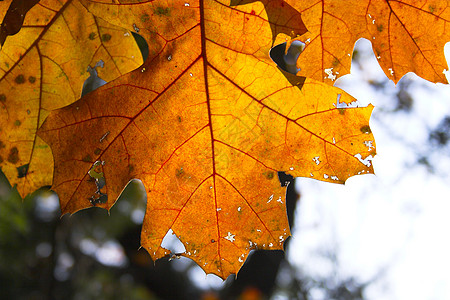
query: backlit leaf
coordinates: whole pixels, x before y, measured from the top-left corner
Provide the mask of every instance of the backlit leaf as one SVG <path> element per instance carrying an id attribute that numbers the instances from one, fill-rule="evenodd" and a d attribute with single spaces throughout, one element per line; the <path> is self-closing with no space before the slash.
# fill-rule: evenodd
<path id="1" fill-rule="evenodd" d="M 361 108 L 343 108 L 355 100 L 341 90 L 311 79 L 301 79 L 294 85 L 267 55 L 275 40 L 283 40 L 304 32 L 303 23 L 287 22 L 282 12 L 294 17 L 292 8 L 282 1 L 246 2 L 237 6 L 229 6 L 229 1 L 132 1 L 134 5 L 113 4 L 109 1 L 82 1 L 88 9 L 108 21 L 138 31 L 148 40 L 151 56 L 142 67 L 111 82 L 70 105 L 51 113 L 39 131 L 39 136 L 51 146 L 55 161 L 53 189 L 59 194 L 63 213 L 72 213 L 95 204 L 110 210 L 128 182 L 135 177 L 143 181 L 147 192 L 147 208 L 140 241 L 154 260 L 170 254 L 160 243 L 171 228 L 187 249 L 183 255 L 194 260 L 208 273 L 214 273 L 224 278 L 239 270 L 251 249 L 283 249 L 284 242 L 290 233 L 286 216 L 285 190 L 278 181 L 277 171 L 284 171 L 294 176 L 302 176 L 330 182 L 341 183 L 354 174 L 374 173 L 370 160 L 375 153 L 375 142 L 368 124 L 372 106 Z M 99 180 L 107 183 L 102 188 Z"/>

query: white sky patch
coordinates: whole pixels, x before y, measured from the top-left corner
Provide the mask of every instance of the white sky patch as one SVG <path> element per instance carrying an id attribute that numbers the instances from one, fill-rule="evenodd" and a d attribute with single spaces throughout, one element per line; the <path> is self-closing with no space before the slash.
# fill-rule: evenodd
<path id="1" fill-rule="evenodd" d="M 321 163 L 320 158 L 321 157 L 317 156 L 311 159 L 317 164 L 315 165 L 319 165 Z"/>
<path id="2" fill-rule="evenodd" d="M 121 267 L 127 265 L 127 258 L 125 254 L 123 249 L 119 243 L 111 240 L 112 241 L 108 241 L 100 246 L 95 253 L 96 259 L 101 263 L 108 266 L 112 266 Z"/>
<path id="3" fill-rule="evenodd" d="M 366 147 L 368 147 L 368 151 L 372 151 L 375 147 L 373 145 L 373 141 L 365 141 L 363 142 Z"/>
<path id="4" fill-rule="evenodd" d="M 234 235 L 229 232 L 227 233 L 229 234 L 225 237 L 223 238 L 226 239 L 231 242 L 234 242 L 235 240 L 235 235 Z"/>
<path id="5" fill-rule="evenodd" d="M 337 76 L 333 74 L 333 68 L 327 68 L 329 69 L 324 69 L 325 74 L 329 76 L 324 78 L 327 78 L 333 81 L 337 79 L 336 78 Z"/>
<path id="6" fill-rule="evenodd" d="M 223 280 L 219 277 L 213 274 L 210 274 L 206 275 L 206 274 L 199 266 L 195 265 L 188 269 L 188 276 L 193 279 L 194 284 L 200 288 L 205 290 L 208 289 L 219 289 L 223 287 Z"/>
<path id="7" fill-rule="evenodd" d="M 341 94 L 338 94 L 337 97 L 336 103 L 333 103 L 333 107 L 334 106 L 337 108 L 352 108 L 360 106 L 360 103 L 356 100 L 348 104 L 344 102 L 340 102 Z"/>
<path id="8" fill-rule="evenodd" d="M 367 156 L 364 160 L 359 152 L 358 154 L 355 154 L 354 157 L 358 159 L 361 163 L 368 167 L 372 166 L 371 165 L 371 162 L 373 158 L 372 155 Z"/>
<path id="9" fill-rule="evenodd" d="M 185 246 L 183 244 L 173 232 L 172 229 L 169 229 L 162 241 L 161 246 L 166 249 L 171 251 L 173 253 L 182 253 L 186 252 Z"/>

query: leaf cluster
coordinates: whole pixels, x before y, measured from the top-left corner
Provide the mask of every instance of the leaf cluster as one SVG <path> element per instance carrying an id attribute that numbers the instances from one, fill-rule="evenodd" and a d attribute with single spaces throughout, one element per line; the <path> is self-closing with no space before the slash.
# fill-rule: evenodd
<path id="1" fill-rule="evenodd" d="M 42 0 L 25 8 L 18 7 L 19 0 L 0 1 L 1 32 L 0 75 L 0 168 L 23 197 L 41 186 L 49 185 L 59 195 L 62 213 L 72 213 L 95 205 L 110 210 L 130 180 L 140 179 L 146 188 L 147 206 L 140 242 L 154 260 L 171 254 L 160 245 L 166 233 L 172 230 L 182 242 L 186 250 L 183 255 L 196 261 L 205 271 L 223 277 L 237 273 L 252 249 L 282 249 L 285 241 L 290 235 L 285 206 L 285 188 L 278 183 L 277 172 L 284 171 L 295 177 L 306 177 L 333 183 L 344 183 L 350 176 L 374 173 L 371 160 L 376 153 L 375 141 L 368 122 L 374 106 L 358 107 L 354 98 L 332 85 L 337 78 L 349 73 L 354 42 L 361 37 L 371 40 L 375 54 L 387 77 L 396 82 L 409 71 L 433 82 L 446 82 L 443 72 L 447 67 L 441 48 L 449 39 L 447 25 L 449 12 L 446 1 L 413 2 L 409 1 L 342 1 L 262 0 L 172 1 L 104 0 Z M 281 69 L 270 57 L 271 48 L 283 54 L 284 66 L 289 65 L 298 73 L 292 75 Z M 148 58 L 144 61 L 133 37 L 137 32 L 148 44 Z M 108 83 L 81 97 L 83 84 L 93 84 L 95 76 Z M 290 45 L 301 42 L 295 60 L 288 56 Z"/>

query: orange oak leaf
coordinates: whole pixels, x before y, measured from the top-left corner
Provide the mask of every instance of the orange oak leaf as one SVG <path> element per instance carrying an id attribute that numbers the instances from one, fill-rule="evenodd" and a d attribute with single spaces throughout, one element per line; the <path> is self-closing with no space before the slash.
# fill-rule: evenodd
<path id="1" fill-rule="evenodd" d="M 448 83 L 443 72 L 448 69 L 444 54 L 443 48 L 446 42 L 450 41 L 450 32 L 448 28 L 450 19 L 450 10 L 448 1 L 444 0 L 421 1 L 401 0 L 351 0 L 347 1 L 333 0 L 305 1 L 285 0 L 300 11 L 308 31 L 297 39 L 305 42 L 305 48 L 298 58 L 297 67 L 301 69 L 298 76 L 305 76 L 328 83 L 333 85 L 335 79 L 350 72 L 351 59 L 355 42 L 360 38 L 366 38 L 372 42 L 373 50 L 386 76 L 396 83 L 408 72 L 413 72 L 423 78 L 432 82 Z"/>
<path id="2" fill-rule="evenodd" d="M 51 110 L 65 106 L 80 98 L 83 82 L 89 77 L 88 66 L 94 67 L 99 61 L 103 61 L 103 68 L 96 68 L 100 78 L 109 81 L 138 67 L 142 62 L 141 54 L 130 32 L 124 29 L 110 24 L 92 15 L 77 1 L 42 0 L 31 9 L 26 15 L 23 26 L 19 33 L 8 37 L 0 52 L 0 167 L 12 184 L 17 186 L 19 193 L 24 196 L 42 186 L 51 185 L 53 169 L 52 154 L 47 145 L 36 135 L 36 131 Z"/>
<path id="3" fill-rule="evenodd" d="M 354 174 L 374 173 L 370 160 L 375 153 L 375 141 L 368 124 L 372 106 L 361 108 L 343 108 L 355 100 L 339 89 L 311 79 L 304 79 L 303 84 L 293 86 L 268 55 L 273 42 L 273 28 L 284 28 L 289 33 L 296 30 L 296 23 L 286 26 L 286 18 L 270 19 L 267 3 L 255 2 L 230 7 L 228 1 L 144 1 L 130 5 L 83 1 L 89 10 L 112 22 L 137 29 L 148 41 L 151 49 L 157 49 L 158 55 L 146 61 L 142 67 L 111 82 L 70 105 L 52 112 L 39 130 L 38 135 L 51 146 L 55 161 L 53 188 L 59 195 L 63 213 L 72 213 L 92 205 L 110 209 L 129 181 L 137 177 L 143 182 L 147 193 L 147 206 L 140 242 L 154 260 L 170 254 L 160 244 L 171 228 L 187 249 L 183 255 L 194 260 L 208 273 L 213 273 L 223 278 L 238 272 L 251 249 L 283 249 L 283 243 L 290 234 L 286 215 L 285 192 L 277 177 L 277 171 L 285 171 L 294 176 L 302 176 L 330 182 L 341 183 Z M 281 12 L 285 2 L 271 1 L 271 14 L 276 7 Z M 290 36 L 283 31 L 278 32 L 284 39 Z"/>

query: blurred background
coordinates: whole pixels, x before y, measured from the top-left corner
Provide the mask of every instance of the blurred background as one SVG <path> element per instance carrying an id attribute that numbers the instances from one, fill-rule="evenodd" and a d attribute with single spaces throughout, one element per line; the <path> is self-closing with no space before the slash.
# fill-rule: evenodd
<path id="1" fill-rule="evenodd" d="M 355 176 L 340 186 L 304 178 L 293 179 L 283 173 L 279 174 L 281 183 L 289 182 L 287 196 L 288 213 L 293 236 L 286 242 L 286 251 L 253 251 L 236 278 L 232 276 L 224 281 L 214 275 L 207 275 L 189 259 L 183 258 L 170 260 L 166 258 L 153 262 L 144 249 L 140 249 L 140 232 L 146 204 L 145 194 L 140 181 L 133 181 L 110 211 L 93 208 L 61 217 L 58 196 L 44 188 L 22 200 L 0 171 L 0 299 L 290 299 L 313 300 L 328 299 L 450 299 L 450 244 L 448 240 L 450 179 L 450 86 L 429 83 L 410 73 L 395 86 L 380 69 L 367 40 L 361 40 L 356 43 L 351 74 L 337 80 L 336 84 L 360 101 L 353 105 L 365 106 L 372 102 L 375 107 L 370 124 L 377 143 L 377 155 L 373 161 L 376 175 Z M 164 241 L 166 247 L 177 253 L 182 245 L 169 233 Z"/>

